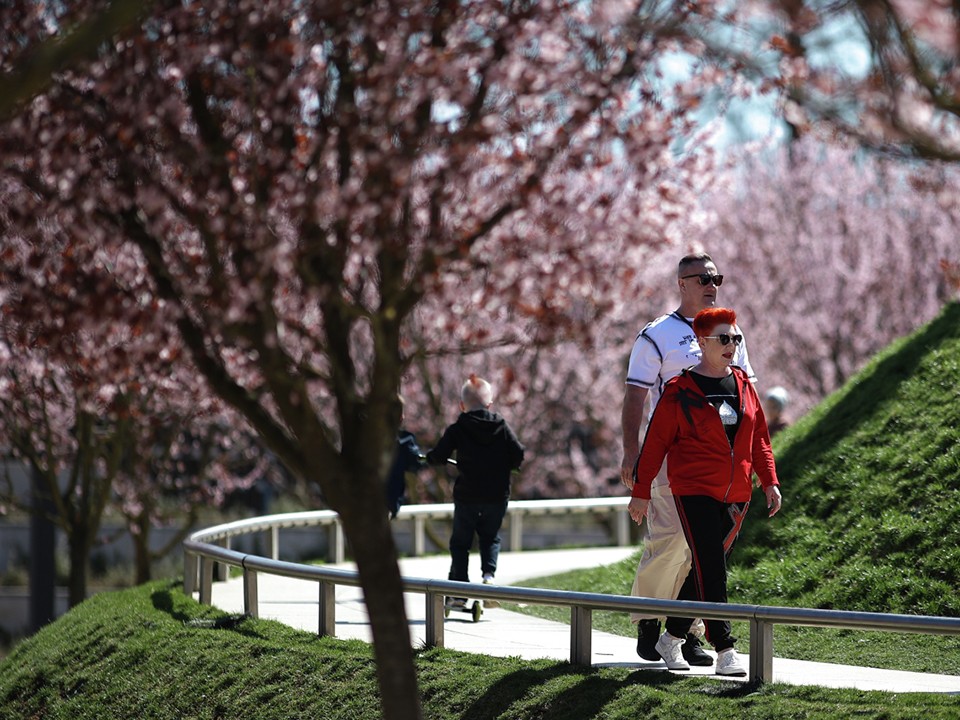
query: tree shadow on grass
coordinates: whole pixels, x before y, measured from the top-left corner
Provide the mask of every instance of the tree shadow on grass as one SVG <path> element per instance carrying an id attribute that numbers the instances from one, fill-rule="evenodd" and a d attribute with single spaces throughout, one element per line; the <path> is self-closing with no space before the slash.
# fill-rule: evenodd
<path id="1" fill-rule="evenodd" d="M 206 608 L 202 615 L 192 615 L 178 609 L 175 604 L 172 591 L 177 585 L 173 583 L 165 589 L 154 591 L 151 595 L 151 601 L 156 610 L 167 614 L 172 618 L 190 627 L 202 629 L 224 629 L 239 630 L 241 623 L 248 618 L 244 615 L 224 613 L 212 607 Z"/>
<path id="2" fill-rule="evenodd" d="M 598 716 L 618 694 L 628 687 L 638 685 L 664 692 L 649 694 L 643 707 L 637 707 L 639 717 L 656 709 L 671 691 L 671 686 L 684 680 L 670 672 L 638 671 L 626 677 L 614 677 L 594 668 L 575 668 L 563 663 L 542 669 L 526 669 L 508 674 L 492 685 L 463 712 L 462 720 L 489 720 L 515 713 L 525 702 L 543 707 L 549 707 L 550 720 L 578 720 Z M 556 684 L 558 689 L 554 694 L 540 686 Z M 742 687 L 732 688 L 739 698 L 743 693 Z M 720 696 L 730 690 L 719 690 L 714 696 Z M 576 678 L 573 682 L 564 679 L 570 676 Z"/>
<path id="3" fill-rule="evenodd" d="M 168 614 L 173 618 L 182 622 L 191 619 L 185 613 L 177 611 L 175 608 L 171 591 L 175 587 L 175 583 L 171 582 L 165 589 L 154 591 L 151 595 L 151 602 L 156 610 Z"/>

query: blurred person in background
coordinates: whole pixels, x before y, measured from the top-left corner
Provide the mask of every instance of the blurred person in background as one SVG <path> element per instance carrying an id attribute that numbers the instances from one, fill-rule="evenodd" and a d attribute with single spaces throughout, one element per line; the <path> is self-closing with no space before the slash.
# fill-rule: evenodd
<path id="1" fill-rule="evenodd" d="M 780 386 L 776 386 L 765 393 L 763 400 L 763 407 L 768 427 L 769 433 L 771 437 L 788 426 L 788 422 L 783 414 L 790 400 L 790 396 L 786 389 Z"/>
<path id="2" fill-rule="evenodd" d="M 476 535 L 480 555 L 482 580 L 486 584 L 494 582 L 501 544 L 499 533 L 507 509 L 511 487 L 511 473 L 519 468 L 523 460 L 525 449 L 508 423 L 501 415 L 491 409 L 494 395 L 492 386 L 487 380 L 471 374 L 461 389 L 459 418 L 448 426 L 435 447 L 425 455 L 430 465 L 442 465 L 455 455 L 458 474 L 453 487 L 454 509 L 453 523 L 449 546 L 452 565 L 447 579 L 469 583 L 468 567 L 470 550 Z M 467 598 L 450 597 L 444 602 L 449 607 L 465 607 Z M 495 607 L 494 601 L 487 601 L 487 607 Z"/>

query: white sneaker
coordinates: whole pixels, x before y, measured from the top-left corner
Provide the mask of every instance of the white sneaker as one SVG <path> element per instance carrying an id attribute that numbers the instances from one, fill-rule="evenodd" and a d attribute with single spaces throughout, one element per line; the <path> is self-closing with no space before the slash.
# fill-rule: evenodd
<path id="1" fill-rule="evenodd" d="M 686 660 L 683 658 L 681 648 L 684 642 L 684 638 L 677 638 L 673 636 L 668 632 L 664 632 L 657 642 L 655 648 L 662 658 L 670 670 L 689 670 L 690 667 Z"/>
<path id="2" fill-rule="evenodd" d="M 717 675 L 732 676 L 738 676 L 742 677 L 747 675 L 747 671 L 742 664 L 739 656 L 734 648 L 729 648 L 719 652 L 717 658 L 715 671 Z"/>
<path id="3" fill-rule="evenodd" d="M 501 605 L 499 601 L 490 599 L 486 599 L 484 602 L 485 607 L 493 609 L 494 608 L 499 608 Z M 483 584 L 494 584 L 494 577 L 491 573 L 487 573 L 483 575 L 482 580 Z"/>

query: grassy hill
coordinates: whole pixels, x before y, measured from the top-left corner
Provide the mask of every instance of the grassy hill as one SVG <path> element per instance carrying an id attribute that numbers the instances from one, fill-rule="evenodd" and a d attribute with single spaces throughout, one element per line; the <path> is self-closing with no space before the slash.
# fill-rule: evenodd
<path id="1" fill-rule="evenodd" d="M 771 522 L 753 507 L 731 568 L 731 600 L 737 602 L 960 616 L 960 304 L 952 303 L 928 327 L 888 348 L 841 390 L 777 438 L 774 445 L 785 496 L 784 510 Z M 160 582 L 120 592 L 97 595 L 15 648 L 0 665 L 0 720 L 28 718 L 250 718 L 372 719 L 379 716 L 370 648 L 362 643 L 317 638 L 271 622 L 227 617 L 182 595 L 174 582 Z M 771 685 L 755 689 L 712 679 L 683 678 L 664 673 L 637 673 L 628 668 L 581 669 L 562 663 L 481 657 L 435 649 L 417 653 L 426 717 L 438 720 L 630 718 L 805 718 L 960 718 L 960 698 L 940 695 L 874 693 Z M 944 673 L 960 674 L 960 638 L 776 627 L 775 651 L 778 656 Z M 542 586 L 627 594 L 637 558 L 619 564 L 543 579 Z M 625 616 L 597 613 L 593 627 L 633 634 Z"/>
<path id="2" fill-rule="evenodd" d="M 955 616 L 960 615 L 960 317 L 960 303 L 951 303 L 931 324 L 887 349 L 844 387 L 776 439 L 774 446 L 785 499 L 784 511 L 771 523 L 759 511 L 751 516 L 737 553 L 739 572 L 734 593 L 747 601 L 857 610 Z"/>

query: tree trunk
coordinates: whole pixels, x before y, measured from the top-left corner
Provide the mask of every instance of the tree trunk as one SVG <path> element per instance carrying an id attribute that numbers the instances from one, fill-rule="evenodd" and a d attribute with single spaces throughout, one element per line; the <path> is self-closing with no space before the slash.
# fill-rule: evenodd
<path id="1" fill-rule="evenodd" d="M 56 618 L 55 602 L 56 580 L 55 547 L 55 526 L 51 517 L 55 510 L 41 473 L 34 467 L 32 471 L 32 497 L 30 527 L 30 571 L 29 576 L 30 598 L 30 628 L 33 633 Z"/>
<path id="2" fill-rule="evenodd" d="M 143 518 L 138 518 L 139 532 L 129 534 L 133 542 L 135 562 L 135 584 L 140 585 L 145 583 L 151 580 L 151 555 L 149 547 L 150 533 L 150 523 L 148 519 L 144 522 Z"/>
<path id="3" fill-rule="evenodd" d="M 360 507 L 342 508 L 339 512 L 356 561 L 371 625 L 375 658 L 381 695 L 381 707 L 384 720 L 421 720 L 422 716 L 414 659 L 405 609 L 396 547 L 386 511 L 381 509 L 382 501 L 378 494 L 374 501 L 358 499 L 351 503 Z M 375 502 L 377 511 L 372 511 L 371 502 Z"/>
<path id="4" fill-rule="evenodd" d="M 89 553 L 89 543 L 86 537 L 86 533 L 75 529 L 68 539 L 69 553 L 68 604 L 72 608 L 84 601 L 87 594 L 87 573 Z"/>

